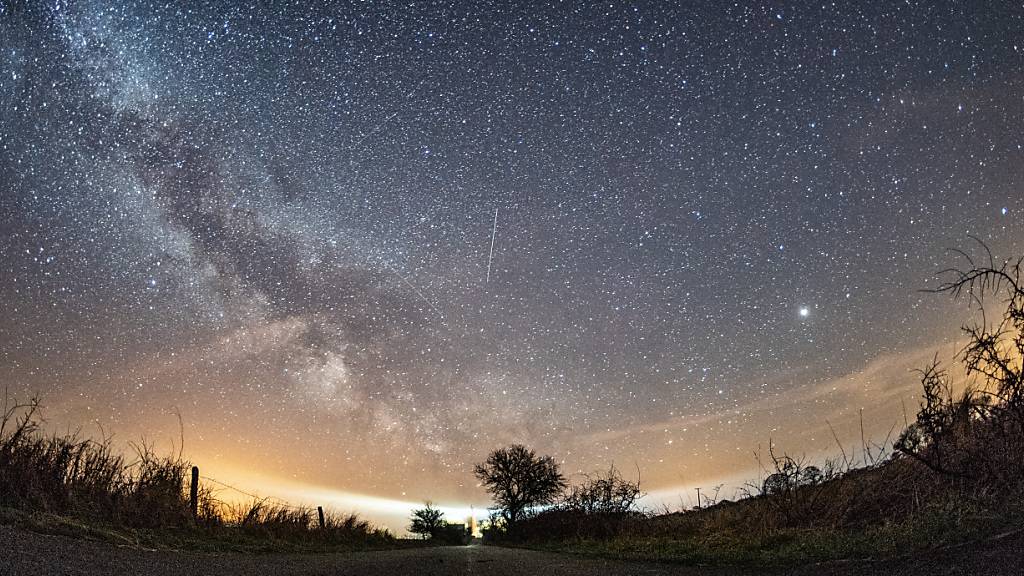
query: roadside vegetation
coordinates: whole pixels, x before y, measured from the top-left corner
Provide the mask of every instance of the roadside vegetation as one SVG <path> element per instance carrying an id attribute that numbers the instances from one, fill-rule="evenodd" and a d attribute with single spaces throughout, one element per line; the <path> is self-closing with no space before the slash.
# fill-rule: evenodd
<path id="1" fill-rule="evenodd" d="M 324 513 L 322 527 L 316 510 L 291 506 L 267 499 L 256 499 L 247 505 L 221 503 L 209 487 L 199 484 L 194 514 L 190 494 L 191 464 L 179 455 L 158 456 L 147 444 L 131 444 L 131 457 L 116 450 L 110 437 L 95 440 L 74 434 L 46 435 L 41 428 L 39 400 L 18 402 L 5 395 L 0 422 L 0 522 L 17 524 L 34 530 L 163 548 L 260 551 L 291 550 L 304 551 L 378 548 L 396 546 L 396 539 L 386 531 L 374 527 L 354 514 Z"/>
<path id="2" fill-rule="evenodd" d="M 842 457 L 816 465 L 780 452 L 770 441 L 763 480 L 748 485 L 742 498 L 734 502 L 705 497 L 695 509 L 677 512 L 637 510 L 641 483 L 624 478 L 616 469 L 590 477 L 556 495 L 547 493 L 517 513 L 507 511 L 505 494 L 493 491 L 498 512 L 485 536 L 488 542 L 616 557 L 667 560 L 704 564 L 782 565 L 826 560 L 884 558 L 981 540 L 1019 541 L 1024 512 L 1024 259 L 997 264 L 989 253 L 980 266 L 969 258 L 966 270 L 948 270 L 937 292 L 968 300 L 983 312 L 979 323 L 963 327 L 968 342 L 959 355 L 966 369 L 966 387 L 956 386 L 938 361 L 921 369 L 922 400 L 916 417 L 891 445 L 889 437 L 879 446 L 863 441 L 859 457 L 841 448 Z M 993 324 L 983 314 L 996 305 L 1003 311 Z M 508 486 L 531 486 L 527 473 Z M 547 474 L 563 478 L 556 468 Z"/>
<path id="3" fill-rule="evenodd" d="M 705 496 L 695 509 L 676 512 L 639 510 L 640 470 L 634 480 L 613 467 L 570 484 L 554 459 L 519 444 L 496 449 L 473 472 L 496 504 L 484 536 L 486 542 L 606 556 L 706 564 L 781 565 L 839 559 L 885 558 L 980 540 L 1020 541 L 1024 508 L 1024 259 L 997 264 L 990 255 L 980 266 L 969 259 L 966 270 L 950 270 L 937 291 L 970 301 L 983 313 L 979 323 L 963 327 L 967 343 L 960 354 L 967 384 L 958 386 L 938 361 L 921 369 L 922 399 L 915 419 L 892 441 L 873 446 L 863 439 L 859 457 L 840 446 L 841 458 L 816 464 L 785 454 L 769 441 L 762 480 L 751 484 L 736 502 Z M 208 485 L 198 483 L 194 498 L 190 492 L 192 467 L 180 454 L 160 455 L 145 443 L 131 444 L 130 456 L 116 450 L 109 436 L 96 440 L 74 434 L 48 435 L 42 430 L 39 401 L 17 402 L 5 394 L 0 421 L 0 522 L 18 524 L 36 530 L 159 548 L 252 551 L 328 551 L 385 548 L 423 543 L 464 544 L 470 540 L 466 525 L 449 523 L 431 503 L 413 513 L 409 530 L 423 540 L 399 540 L 355 516 L 294 507 L 265 498 L 234 506 L 220 501 Z M 1000 312 L 992 323 L 983 314 L 997 307 Z"/>
<path id="4" fill-rule="evenodd" d="M 407 530 L 411 533 L 436 544 L 447 545 L 466 545 L 472 540 L 471 529 L 464 524 L 448 522 L 444 519 L 444 515 L 442 511 L 434 507 L 432 503 L 427 501 L 424 508 L 414 510 L 411 519 L 411 523 Z"/>

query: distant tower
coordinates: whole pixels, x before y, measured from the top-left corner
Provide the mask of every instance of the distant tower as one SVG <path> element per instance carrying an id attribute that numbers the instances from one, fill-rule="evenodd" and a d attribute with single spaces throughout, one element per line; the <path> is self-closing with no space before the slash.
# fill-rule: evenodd
<path id="1" fill-rule="evenodd" d="M 467 521 L 466 525 L 469 527 L 471 537 L 476 538 L 481 536 L 478 525 L 477 519 L 475 515 L 475 508 L 471 505 L 471 514 Z"/>

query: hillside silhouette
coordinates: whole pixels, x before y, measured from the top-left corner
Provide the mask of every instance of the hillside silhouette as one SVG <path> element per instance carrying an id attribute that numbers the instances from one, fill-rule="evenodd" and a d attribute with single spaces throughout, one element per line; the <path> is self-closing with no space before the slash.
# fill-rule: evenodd
<path id="1" fill-rule="evenodd" d="M 985 317 L 963 329 L 968 341 L 960 354 L 969 384 L 959 390 L 939 361 L 921 368 L 922 399 L 916 417 L 893 442 L 872 448 L 864 439 L 859 459 L 840 448 L 842 457 L 815 464 L 786 454 L 769 441 L 763 479 L 748 484 L 744 497 L 733 502 L 706 495 L 693 510 L 640 510 L 637 504 L 643 494 L 639 469 L 635 481 L 614 467 L 569 486 L 555 459 L 518 445 L 496 449 L 472 471 L 496 503 L 483 537 L 488 544 L 521 546 L 620 558 L 743 566 L 788 566 L 841 559 L 889 558 L 947 546 L 994 548 L 1020 541 L 1024 501 L 1024 259 L 997 263 L 988 252 L 984 262 L 944 272 L 946 281 L 933 291 L 970 301 L 983 310 L 1002 307 L 994 322 Z M 182 454 L 161 456 L 145 443 L 131 444 L 131 457 L 116 452 L 109 437 L 94 440 L 74 434 L 46 435 L 42 429 L 39 400 L 19 402 L 6 395 L 0 420 L 0 508 L 4 522 L 47 532 L 128 541 L 137 545 L 208 550 L 266 550 L 325 551 L 390 548 L 409 544 L 353 515 L 342 515 L 259 498 L 246 505 L 225 505 Z M 466 544 L 466 526 L 447 523 L 430 503 L 413 513 L 412 530 L 434 544 Z"/>

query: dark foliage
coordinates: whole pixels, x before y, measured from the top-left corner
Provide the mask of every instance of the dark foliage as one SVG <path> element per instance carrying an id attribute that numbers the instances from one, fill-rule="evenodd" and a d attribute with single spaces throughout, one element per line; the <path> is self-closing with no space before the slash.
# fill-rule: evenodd
<path id="1" fill-rule="evenodd" d="M 132 444 L 134 458 L 129 460 L 114 450 L 110 437 L 97 441 L 80 437 L 76 434 L 45 436 L 39 425 L 40 403 L 36 400 L 20 403 L 5 396 L 0 422 L 0 507 L 35 513 L 46 513 L 115 528 L 183 531 L 215 539 L 228 540 L 237 536 L 264 540 L 330 544 L 377 545 L 392 541 L 392 536 L 353 515 L 326 514 L 323 528 L 312 509 L 293 507 L 263 499 L 246 506 L 222 504 L 215 499 L 211 490 L 201 485 L 198 491 L 198 514 L 193 518 L 188 495 L 191 464 L 178 456 L 159 456 L 146 443 Z"/>
<path id="2" fill-rule="evenodd" d="M 837 479 L 838 475 L 832 462 L 826 462 L 824 471 L 817 466 L 807 464 L 802 460 L 785 454 L 779 455 L 775 453 L 773 444 L 769 441 L 769 451 L 771 470 L 760 485 L 760 494 L 779 516 L 777 523 L 785 527 L 799 526 L 806 523 L 806 519 L 824 516 L 826 512 L 822 509 L 834 504 L 822 498 L 828 491 L 823 484 Z"/>
<path id="3" fill-rule="evenodd" d="M 431 540 L 446 545 L 467 545 L 470 541 L 472 537 L 470 530 L 466 525 L 459 523 L 448 523 L 446 522 L 433 533 Z"/>
<path id="4" fill-rule="evenodd" d="M 446 524 L 443 517 L 443 513 L 438 509 L 433 507 L 432 503 L 427 501 L 424 508 L 418 509 L 413 511 L 409 531 L 410 533 L 419 535 L 425 538 L 433 538 Z"/>
<path id="5" fill-rule="evenodd" d="M 587 514 L 623 514 L 632 510 L 638 498 L 642 496 L 639 478 L 634 482 L 623 478 L 615 467 L 611 466 L 606 473 L 592 476 L 584 474 L 584 481 L 572 487 L 564 499 L 562 507 L 566 509 Z"/>
<path id="6" fill-rule="evenodd" d="M 606 539 L 615 537 L 632 521 L 644 518 L 643 514 L 634 509 L 635 503 L 642 495 L 639 478 L 635 481 L 625 479 L 613 465 L 607 472 L 583 476 L 583 481 L 571 487 L 559 504 L 528 514 L 508 530 L 490 535 L 492 540 L 533 541 L 552 539 Z"/>
<path id="7" fill-rule="evenodd" d="M 560 498 L 567 485 L 557 463 L 549 456 L 537 456 L 534 451 L 520 445 L 513 445 L 492 452 L 484 463 L 475 466 L 474 473 L 484 487 L 493 497 L 505 522 L 511 528 L 533 507 L 553 504 Z"/>
<path id="8" fill-rule="evenodd" d="M 923 399 L 915 422 L 907 428 L 896 443 L 897 451 L 915 459 L 934 471 L 953 478 L 976 491 L 996 491 L 1018 485 L 1024 472 L 1024 331 L 1024 278 L 1022 274 L 1023 259 L 996 264 L 989 252 L 987 262 L 978 266 L 968 257 L 969 268 L 965 270 L 949 270 L 950 279 L 936 290 L 967 299 L 978 306 L 981 316 L 979 323 L 962 327 L 968 341 L 960 354 L 966 368 L 967 386 L 958 395 L 947 372 L 936 362 L 922 370 Z M 996 299 L 1006 308 L 997 322 L 989 322 L 985 314 L 986 299 Z"/>
<path id="9" fill-rule="evenodd" d="M 563 504 L 530 514 L 504 536 L 547 545 L 605 541 L 603 550 L 644 550 L 671 543 L 686 551 L 717 549 L 728 555 L 754 541 L 767 548 L 747 551 L 753 557 L 789 542 L 833 540 L 837 549 L 820 552 L 837 558 L 849 553 L 848 543 L 872 533 L 871 546 L 882 546 L 891 553 L 899 553 L 906 544 L 933 545 L 938 541 L 953 542 L 980 526 L 1014 527 L 1024 515 L 1024 286 L 1021 260 L 995 265 L 990 257 L 987 265 L 951 272 L 955 276 L 938 290 L 970 298 L 975 304 L 984 304 L 984 297 L 997 298 L 1006 309 L 996 323 L 981 322 L 963 329 L 969 341 L 960 355 L 966 367 L 968 386 L 961 391 L 937 362 L 921 370 L 923 399 L 915 421 L 900 435 L 891 458 L 885 458 L 884 444 L 872 450 L 863 437 L 863 459 L 860 468 L 841 446 L 842 459 L 815 466 L 785 454 L 778 455 L 770 441 L 764 479 L 749 486 L 745 497 L 736 502 L 727 501 L 684 512 L 649 515 L 627 512 L 621 515 L 594 513 L 602 509 L 616 509 L 616 481 L 604 477 L 573 489 Z"/>
<path id="10" fill-rule="evenodd" d="M 44 436 L 39 427 L 38 416 L 40 405 L 37 400 L 21 403 L 5 398 L 3 413 L 0 417 L 0 507 L 43 511 L 61 515 L 73 515 L 138 528 L 190 525 L 194 524 L 184 487 L 190 465 L 179 458 L 158 456 L 146 444 L 133 444 L 136 459 L 129 461 L 114 451 L 109 437 L 98 441 L 79 438 L 76 434 Z"/>

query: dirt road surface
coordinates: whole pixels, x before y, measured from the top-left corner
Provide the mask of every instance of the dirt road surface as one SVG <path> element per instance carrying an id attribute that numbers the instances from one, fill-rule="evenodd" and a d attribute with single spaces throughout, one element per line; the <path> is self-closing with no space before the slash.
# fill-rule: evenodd
<path id="1" fill-rule="evenodd" d="M 841 562 L 770 571 L 602 560 L 571 555 L 487 546 L 442 547 L 342 554 L 214 554 L 191 552 L 153 551 L 58 536 L 38 534 L 7 526 L 0 526 L 0 576 L 57 575 L 219 575 L 388 576 L 405 574 L 429 576 L 464 575 L 497 576 L 587 576 L 664 575 L 704 576 L 760 574 L 841 575 L 1024 574 L 1024 562 L 1021 558 L 1024 540 L 1019 534 L 983 545 L 950 549 L 889 562 Z"/>

